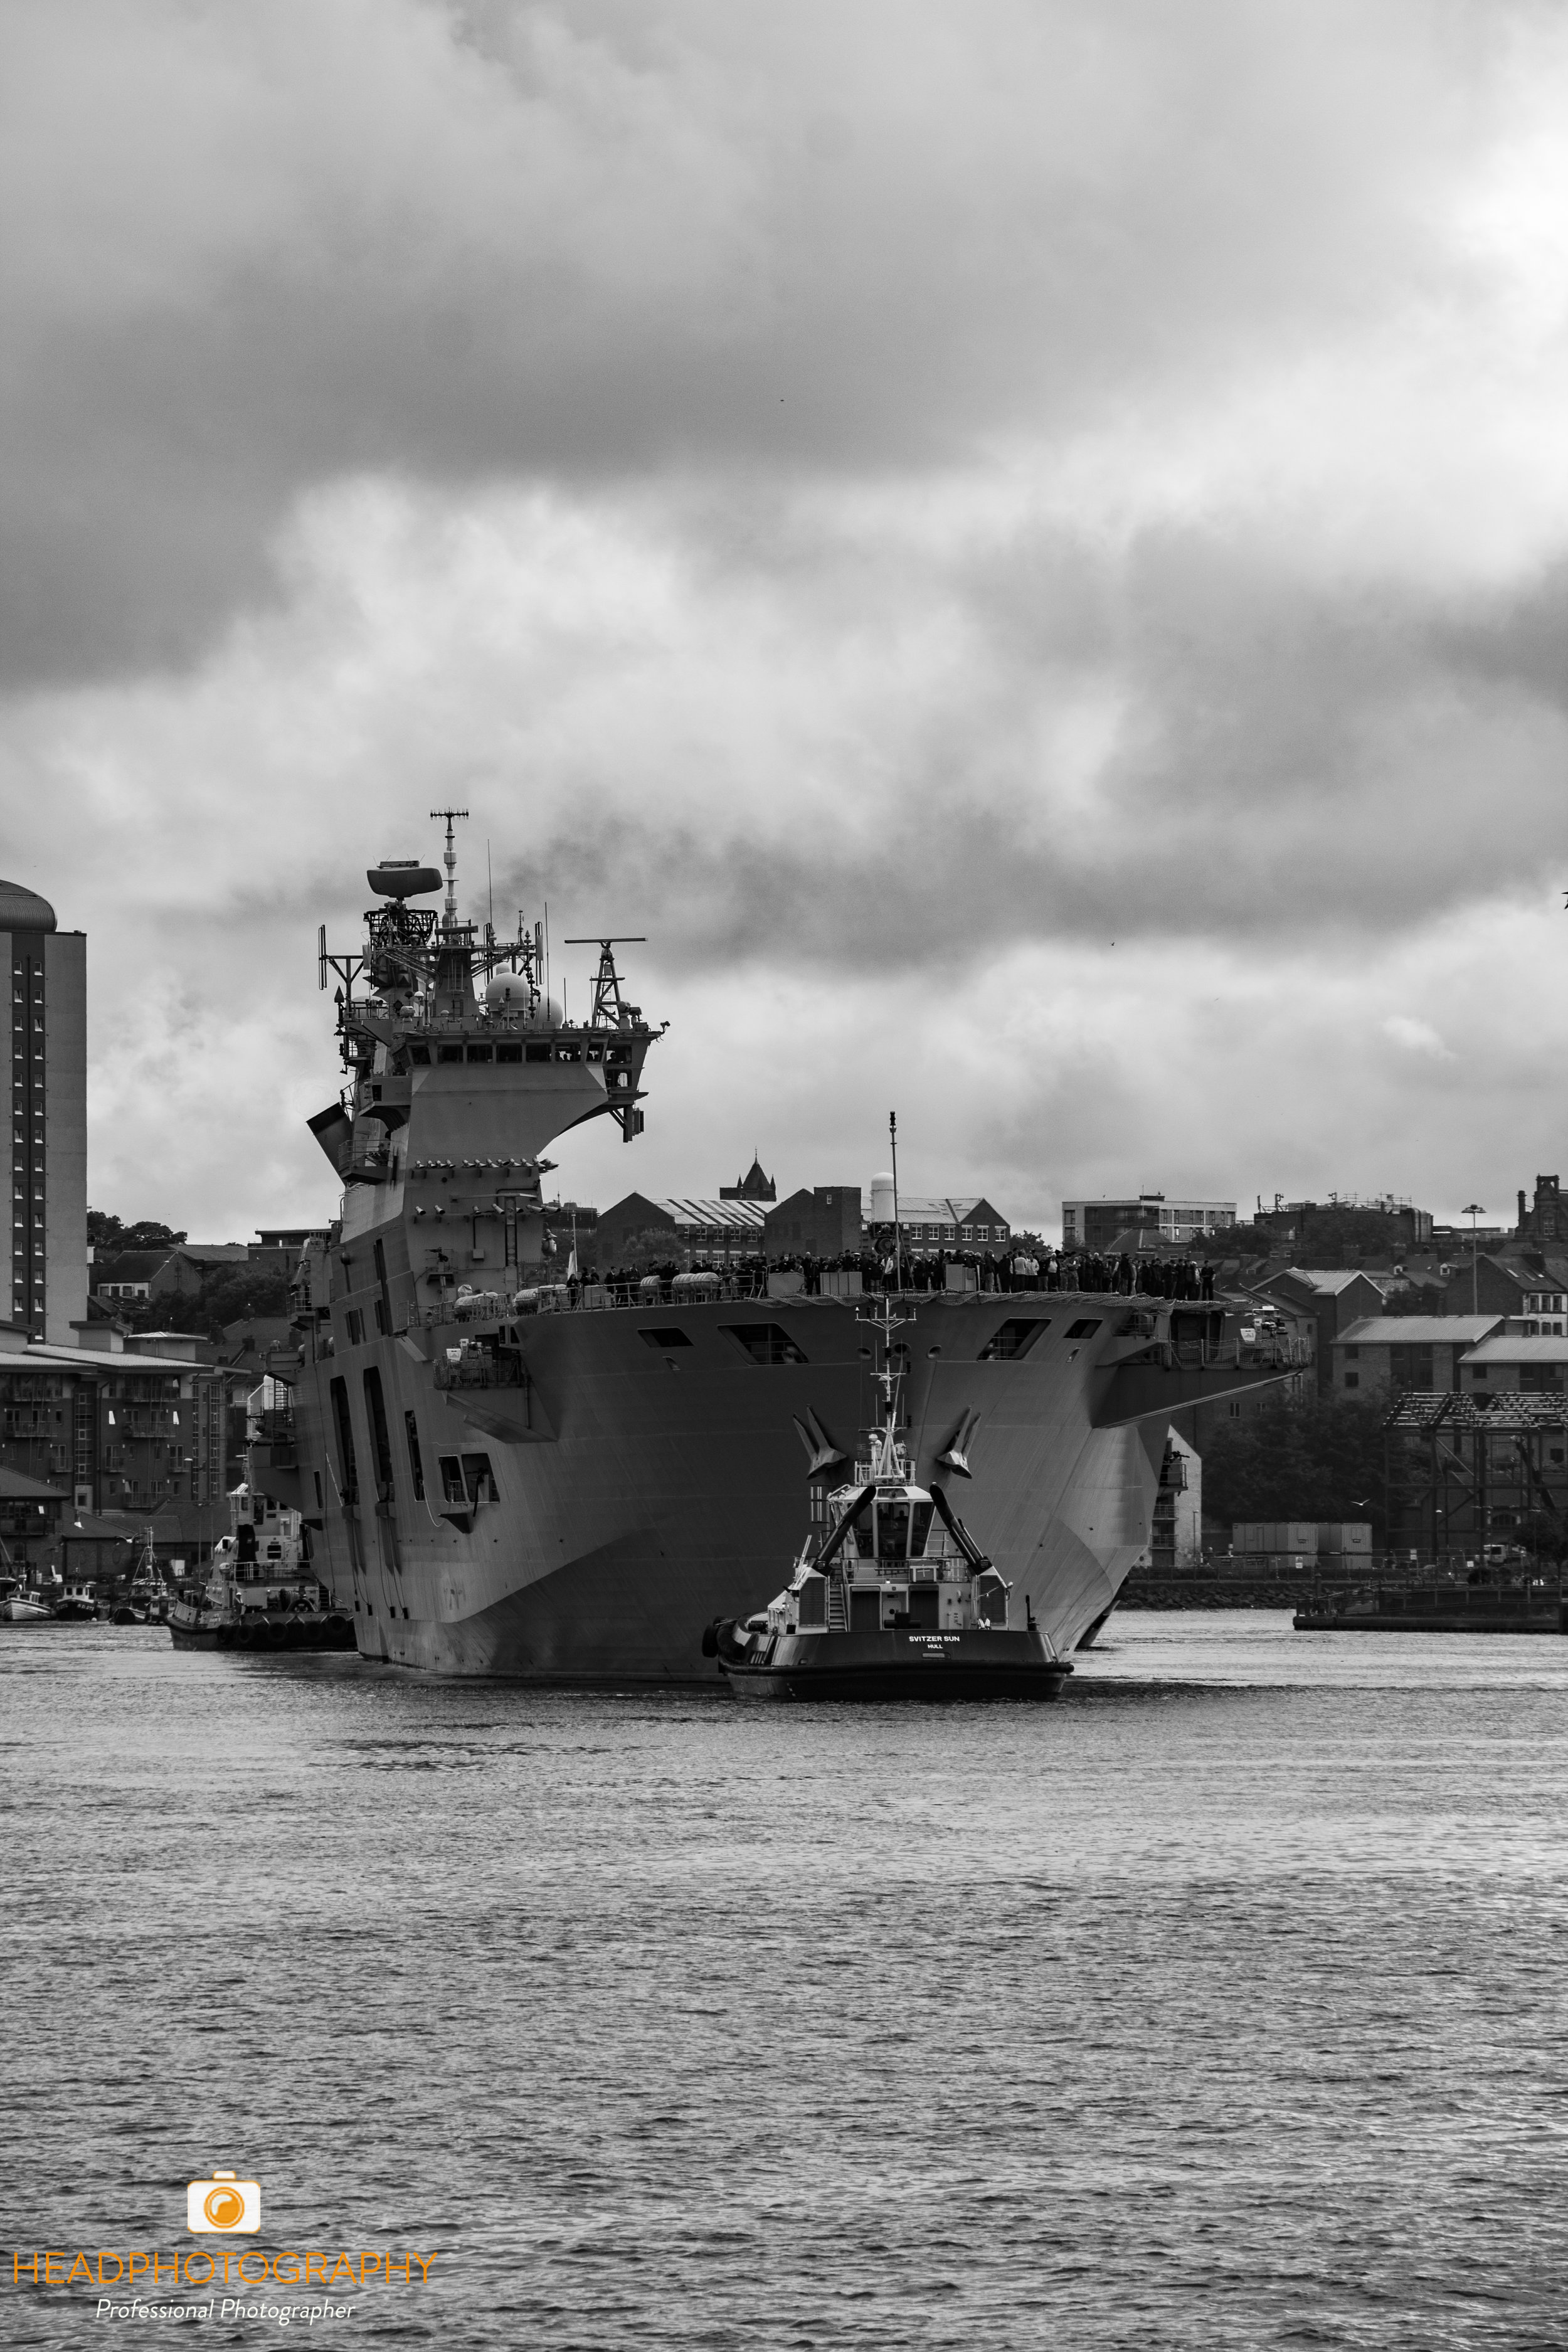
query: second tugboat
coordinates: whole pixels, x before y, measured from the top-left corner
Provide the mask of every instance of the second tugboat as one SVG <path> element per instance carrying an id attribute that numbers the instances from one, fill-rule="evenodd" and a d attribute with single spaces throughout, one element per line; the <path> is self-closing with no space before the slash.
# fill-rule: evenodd
<path id="1" fill-rule="evenodd" d="M 230 1495 L 231 1535 L 219 1540 L 205 1575 L 180 1585 L 166 1616 L 174 1646 L 264 1651 L 353 1651 L 356 1646 L 352 1622 L 334 1607 L 309 1565 L 299 1515 L 253 1497 L 247 1483 Z M 268 1539 L 264 1548 L 258 1538 L 258 1520 Z"/>
<path id="2" fill-rule="evenodd" d="M 900 1379 L 890 1335 L 899 1327 L 887 1303 L 874 1326 L 881 1343 L 882 1412 L 848 1483 L 813 1501 L 827 1523 L 820 1539 L 809 1533 L 787 1585 L 763 1611 L 743 1621 L 716 1619 L 703 1636 L 703 1655 L 713 1657 L 737 1696 L 790 1700 L 889 1700 L 1055 1699 L 1073 1670 L 1037 1624 L 1026 1594 L 1023 1627 L 1009 1626 L 1008 1583 L 973 1541 L 940 1486 L 928 1490 L 913 1483 L 897 1418 Z"/>

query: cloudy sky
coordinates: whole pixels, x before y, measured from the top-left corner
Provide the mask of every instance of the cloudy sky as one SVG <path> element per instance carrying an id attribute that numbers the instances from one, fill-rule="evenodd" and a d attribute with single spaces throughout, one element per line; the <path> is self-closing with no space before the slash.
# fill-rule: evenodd
<path id="1" fill-rule="evenodd" d="M 462 895 L 508 920 L 549 902 L 553 932 L 631 931 L 634 993 L 670 1031 L 653 1056 L 647 1135 L 629 1149 L 604 1121 L 558 1147 L 561 1182 L 584 1199 L 717 1189 L 759 1150 L 784 1184 L 868 1180 L 896 1105 L 910 1189 L 983 1188 L 1020 1221 L 1053 1222 L 1061 1197 L 1137 1187 L 1220 1197 L 1394 1190 L 1447 1215 L 1563 1166 L 1568 741 L 1568 12 L 1546 0 L 10 0 L 0 16 L 0 207 L 7 358 L 0 377 L 0 866 L 89 934 L 92 1202 L 219 1238 L 333 1213 L 334 1180 L 302 1126 L 339 1079 L 313 960 L 317 924 L 352 942 L 373 858 L 431 853 L 433 805 L 464 803 Z M 586 951 L 560 953 L 570 1012 L 585 1003 Z"/>

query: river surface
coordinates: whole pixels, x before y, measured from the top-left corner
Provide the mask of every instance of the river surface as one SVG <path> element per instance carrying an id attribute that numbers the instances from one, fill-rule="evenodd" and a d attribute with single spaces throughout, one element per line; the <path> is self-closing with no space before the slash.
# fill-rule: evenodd
<path id="1" fill-rule="evenodd" d="M 160 1631 L 7 1627 L 1 1635 L 5 2000 L 2 2345 L 165 2341 L 181 2321 L 98 2318 L 96 2287 L 13 2284 L 11 2249 L 193 2250 L 184 2226 L 186 2183 L 224 2166 L 262 2184 L 259 2250 L 439 2250 L 427 2283 L 336 2289 L 352 2315 L 294 2325 L 312 2341 L 487 2347 L 1568 2347 L 1568 1642 L 1539 1637 L 1295 1634 L 1282 1613 L 1122 1614 L 1055 1707 L 792 1710 L 703 1696 L 580 1696 L 426 1681 L 337 1657 L 276 1662 L 175 1652 Z M 277 2316 L 224 2316 L 217 2302 L 196 2341 L 279 2341 Z M 252 2296 L 263 2313 L 306 2298 L 273 2286 Z"/>

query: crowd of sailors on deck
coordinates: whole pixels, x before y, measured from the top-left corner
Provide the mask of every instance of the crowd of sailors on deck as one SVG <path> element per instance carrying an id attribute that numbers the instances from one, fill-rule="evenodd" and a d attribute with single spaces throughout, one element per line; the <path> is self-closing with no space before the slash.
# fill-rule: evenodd
<path id="1" fill-rule="evenodd" d="M 629 1292 L 656 1278 L 667 1293 L 679 1276 L 708 1276 L 763 1293 L 770 1274 L 798 1273 L 805 1295 L 821 1295 L 824 1276 L 858 1272 L 863 1292 L 911 1291 L 916 1293 L 975 1288 L 984 1292 L 1092 1292 L 1180 1300 L 1210 1300 L 1215 1295 L 1215 1268 L 1188 1257 L 1149 1259 L 1031 1246 L 1009 1252 L 902 1252 L 901 1263 L 889 1234 L 882 1246 L 821 1258 L 808 1255 L 699 1256 L 684 1267 L 674 1261 L 612 1268 L 588 1280 Z M 574 1276 L 565 1285 L 574 1300 L 579 1285 Z M 949 1277 L 952 1267 L 969 1270 L 955 1282 Z"/>

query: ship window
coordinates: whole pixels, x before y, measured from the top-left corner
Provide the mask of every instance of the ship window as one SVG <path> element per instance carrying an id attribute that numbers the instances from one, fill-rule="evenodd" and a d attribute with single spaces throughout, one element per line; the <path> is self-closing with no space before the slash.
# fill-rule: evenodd
<path id="1" fill-rule="evenodd" d="M 546 1044 L 529 1044 L 525 1049 L 525 1060 L 530 1063 L 548 1063 L 551 1058 L 551 1047 Z"/>
<path id="2" fill-rule="evenodd" d="M 559 1062 L 567 1063 L 578 1063 L 581 1059 L 581 1047 L 575 1045 L 557 1046 L 554 1058 Z"/>
<path id="3" fill-rule="evenodd" d="M 489 1042 L 480 1044 L 470 1044 L 467 1049 L 467 1060 L 470 1063 L 489 1063 L 493 1056 L 493 1047 Z"/>
<path id="4" fill-rule="evenodd" d="M 923 1558 L 934 1508 L 933 1502 L 924 1501 L 915 1505 L 913 1510 L 913 1528 L 910 1546 L 910 1557 Z"/>
<path id="5" fill-rule="evenodd" d="M 362 1313 L 355 1309 L 348 1309 L 345 1314 L 345 1325 L 347 1340 L 350 1345 L 357 1346 L 363 1341 L 363 1321 Z"/>
<path id="6" fill-rule="evenodd" d="M 465 1453 L 462 1457 L 462 1468 L 468 1496 L 475 1504 L 485 1500 L 495 1501 L 499 1498 L 489 1457 L 487 1453 Z"/>
<path id="7" fill-rule="evenodd" d="M 463 1047 L 459 1045 L 441 1045 L 437 1049 L 437 1061 L 443 1064 L 460 1063 L 463 1058 Z"/>
<path id="8" fill-rule="evenodd" d="M 500 1064 L 519 1064 L 522 1058 L 522 1046 L 518 1044 L 502 1042 L 496 1046 L 495 1053 L 496 1061 Z"/>
<path id="9" fill-rule="evenodd" d="M 468 1499 L 463 1482 L 462 1466 L 458 1457 L 450 1455 L 438 1456 L 443 1489 L 443 1498 L 447 1504 L 466 1505 Z"/>
<path id="10" fill-rule="evenodd" d="M 1024 1355 L 1049 1324 L 1049 1318 L 1019 1318 L 1007 1319 L 998 1328 L 988 1344 L 980 1352 L 981 1360 L 1011 1360 Z"/>
<path id="11" fill-rule="evenodd" d="M 422 1044 L 410 1043 L 407 1047 L 409 1058 L 412 1063 L 421 1066 L 428 1066 L 430 1059 L 429 1046 Z"/>
<path id="12" fill-rule="evenodd" d="M 689 1335 L 679 1327 L 639 1327 L 639 1335 L 649 1347 L 657 1350 L 689 1347 L 693 1344 Z"/>
<path id="13" fill-rule="evenodd" d="M 772 1322 L 737 1326 L 721 1326 L 752 1361 L 760 1365 L 803 1363 L 807 1360 L 804 1353 L 780 1325 Z"/>
<path id="14" fill-rule="evenodd" d="M 910 1507 L 906 1500 L 880 1502 L 876 1508 L 877 1556 L 881 1562 L 901 1560 L 907 1557 L 909 1530 Z"/>
<path id="15" fill-rule="evenodd" d="M 339 1453 L 341 1475 L 340 1490 L 342 1501 L 346 1505 L 357 1502 L 357 1467 L 345 1381 L 341 1378 L 334 1378 L 331 1383 L 331 1398 Z"/>
<path id="16" fill-rule="evenodd" d="M 1065 1337 L 1069 1339 L 1079 1339 L 1090 1336 L 1100 1328 L 1100 1320 L 1096 1318 L 1079 1318 L 1068 1328 Z"/>
<path id="17" fill-rule="evenodd" d="M 363 1374 L 363 1387 L 379 1485 L 384 1496 L 390 1500 L 393 1477 L 390 1439 L 380 1371 L 373 1366 Z"/>

